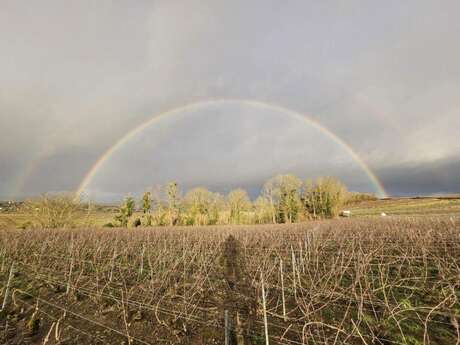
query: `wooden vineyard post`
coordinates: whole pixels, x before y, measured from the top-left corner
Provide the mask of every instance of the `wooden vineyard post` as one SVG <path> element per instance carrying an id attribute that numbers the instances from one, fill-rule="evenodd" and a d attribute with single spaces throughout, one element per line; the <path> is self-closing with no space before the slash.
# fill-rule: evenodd
<path id="1" fill-rule="evenodd" d="M 0 270 L 1 273 L 3 273 L 5 265 L 5 259 L 6 255 L 5 250 L 2 254 L 2 264 Z"/>
<path id="2" fill-rule="evenodd" d="M 67 296 L 70 292 L 71 285 L 71 281 L 74 263 L 74 242 L 73 233 L 71 233 L 71 241 L 70 250 L 71 258 L 68 276 L 68 278 L 66 290 L 66 294 Z"/>
<path id="3" fill-rule="evenodd" d="M 292 264 L 293 282 L 294 296 L 297 301 L 297 297 L 296 280 L 296 261 L 294 251 L 292 245 L 291 246 L 291 256 Z"/>
<path id="4" fill-rule="evenodd" d="M 230 335 L 229 323 L 229 319 L 228 310 L 225 310 L 224 312 L 224 316 L 225 334 L 225 345 L 230 345 L 229 341 Z"/>
<path id="5" fill-rule="evenodd" d="M 74 264 L 74 260 L 73 256 L 72 256 L 69 269 L 68 278 L 66 289 L 66 294 L 67 296 L 70 292 L 71 288 L 71 281 L 73 269 Z"/>
<path id="6" fill-rule="evenodd" d="M 111 268 L 110 273 L 109 280 L 111 283 L 113 278 L 113 274 L 115 263 L 116 256 L 117 254 L 116 249 L 115 247 L 113 254 L 113 256 L 111 262 Z"/>
<path id="7" fill-rule="evenodd" d="M 3 311 L 5 308 L 7 304 L 11 282 L 13 278 L 14 272 L 14 261 L 11 265 L 8 279 L 5 291 L 5 295 L 3 300 L 2 307 L 0 311 Z"/>
<path id="8" fill-rule="evenodd" d="M 305 269 L 304 256 L 302 242 L 303 241 L 299 241 L 300 255 L 299 260 L 300 258 L 300 262 L 302 269 L 302 273 L 305 273 Z"/>
<path id="9" fill-rule="evenodd" d="M 140 271 L 140 275 L 142 276 L 144 268 L 144 260 L 145 246 L 146 245 L 142 244 L 141 260 Z"/>
<path id="10" fill-rule="evenodd" d="M 263 310 L 264 320 L 265 340 L 265 344 L 268 345 L 269 345 L 268 325 L 267 319 L 266 304 L 265 288 L 264 285 L 263 273 L 261 271 L 261 280 L 262 296 Z"/>
<path id="11" fill-rule="evenodd" d="M 285 296 L 284 287 L 284 283 L 283 266 L 283 262 L 281 258 L 280 259 L 280 266 L 281 284 L 282 301 L 283 315 L 284 321 L 286 321 L 287 320 L 286 315 Z"/>

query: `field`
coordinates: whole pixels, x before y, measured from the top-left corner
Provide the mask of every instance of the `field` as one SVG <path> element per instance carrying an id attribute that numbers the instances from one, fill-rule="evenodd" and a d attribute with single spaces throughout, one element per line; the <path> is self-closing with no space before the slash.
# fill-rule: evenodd
<path id="1" fill-rule="evenodd" d="M 359 202 L 343 206 L 343 209 L 349 209 L 352 213 L 352 217 L 360 217 L 379 216 L 383 212 L 390 216 L 441 216 L 445 215 L 456 216 L 460 216 L 460 197 L 441 197 L 437 198 L 425 197 L 423 198 L 393 198 Z M 81 227 L 101 227 L 108 223 L 113 222 L 118 210 L 117 205 L 96 205 L 90 214 L 81 218 Z M 12 210 L 5 210 L 0 213 L 0 228 L 25 228 L 30 222 L 30 215 L 22 212 L 20 207 Z M 132 218 L 142 218 L 142 212 L 136 211 Z"/>
<path id="2" fill-rule="evenodd" d="M 350 206 L 354 216 L 368 216 L 379 215 L 383 212 L 389 215 L 409 215 L 413 216 L 426 215 L 460 215 L 460 198 L 456 197 L 442 197 L 438 198 L 423 197 L 419 198 L 393 198 L 371 201 L 361 202 Z"/>
<path id="3" fill-rule="evenodd" d="M 226 333 L 230 344 L 309 344 L 460 344 L 460 219 L 455 216 L 421 217 L 393 217 L 367 217 L 282 225 L 185 227 L 138 229 L 110 229 L 4 230 L 0 232 L 0 279 L 2 283 L 1 300 L 7 303 L 1 315 L 0 343 L 5 344 L 225 344 Z"/>

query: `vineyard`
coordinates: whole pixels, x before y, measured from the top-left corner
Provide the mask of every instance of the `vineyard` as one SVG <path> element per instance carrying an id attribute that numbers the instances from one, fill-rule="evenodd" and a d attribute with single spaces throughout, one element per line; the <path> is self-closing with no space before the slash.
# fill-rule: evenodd
<path id="1" fill-rule="evenodd" d="M 460 344 L 460 222 L 458 218 L 444 217 L 387 217 L 319 221 L 286 225 L 179 227 L 135 229 L 109 229 L 1 230 L 0 235 L 0 271 L 2 311 L 0 317 L 0 344 L 177 344 L 284 344 Z"/>

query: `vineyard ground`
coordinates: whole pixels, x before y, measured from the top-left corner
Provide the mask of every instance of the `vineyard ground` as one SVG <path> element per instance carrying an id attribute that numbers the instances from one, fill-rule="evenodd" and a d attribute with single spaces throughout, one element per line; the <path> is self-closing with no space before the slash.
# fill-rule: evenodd
<path id="1" fill-rule="evenodd" d="M 283 225 L 150 228 L 146 229 L 75 229 L 33 230 L 5 229 L 0 232 L 0 279 L 2 286 L 0 301 L 6 301 L 6 306 L 0 315 L 0 344 L 223 344 L 225 335 L 224 312 L 229 312 L 229 344 L 265 344 L 265 317 L 270 344 L 458 344 L 460 340 L 460 218 L 455 215 L 431 217 L 366 217 Z M 262 289 L 265 293 L 267 308 L 263 308 Z"/>

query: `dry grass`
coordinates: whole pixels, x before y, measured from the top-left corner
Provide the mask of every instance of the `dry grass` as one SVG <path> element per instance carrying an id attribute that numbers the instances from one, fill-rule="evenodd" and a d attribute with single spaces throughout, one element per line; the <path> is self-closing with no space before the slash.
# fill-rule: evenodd
<path id="1" fill-rule="evenodd" d="M 460 337 L 458 326 L 460 311 L 460 222 L 458 218 L 395 218 L 382 219 L 354 219 L 286 225 L 164 228 L 116 230 L 111 229 L 37 230 L 5 230 L 0 233 L 1 280 L 6 281 L 12 260 L 18 269 L 13 282 L 14 293 L 7 309 L 1 316 L 0 340 L 13 344 L 21 343 L 74 344 L 91 343 L 130 344 L 223 344 L 224 310 L 228 310 L 232 321 L 232 335 L 235 345 L 240 339 L 247 344 L 265 344 L 260 280 L 263 276 L 266 295 L 268 329 L 270 344 L 458 344 Z M 32 322 L 36 328 L 34 333 L 26 326 Z M 41 321 L 36 326 L 37 314 Z"/>
<path id="2" fill-rule="evenodd" d="M 378 215 L 382 212 L 392 215 L 460 215 L 460 198 L 411 198 L 395 198 L 393 199 L 379 200 L 369 201 L 365 201 L 348 206 L 350 210 L 352 210 L 354 216 L 367 216 Z"/>

